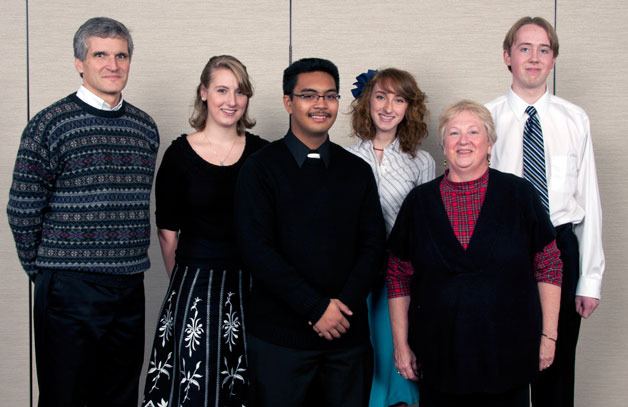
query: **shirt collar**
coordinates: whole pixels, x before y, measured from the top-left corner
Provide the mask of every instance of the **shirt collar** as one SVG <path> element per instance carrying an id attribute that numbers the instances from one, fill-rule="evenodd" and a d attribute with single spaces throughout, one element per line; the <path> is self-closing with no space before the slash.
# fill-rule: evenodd
<path id="1" fill-rule="evenodd" d="M 524 112 L 528 106 L 534 106 L 540 119 L 544 116 L 548 108 L 549 102 L 549 91 L 547 90 L 534 104 L 530 105 L 514 92 L 511 87 L 507 97 L 508 103 L 514 113 L 518 119 L 522 121 L 527 120 L 528 115 Z"/>
<path id="2" fill-rule="evenodd" d="M 315 150 L 311 150 L 294 135 L 291 130 L 288 130 L 284 140 L 289 150 L 296 161 L 299 167 L 301 167 L 310 153 L 318 153 L 327 168 L 329 166 L 330 156 L 330 144 L 329 137 L 327 137 L 324 143 Z"/>
<path id="3" fill-rule="evenodd" d="M 116 106 L 112 107 L 106 102 L 101 98 L 82 85 L 76 93 L 77 97 L 89 105 L 97 109 L 107 111 L 118 111 L 122 107 L 123 101 L 123 97 L 121 97 L 119 102 Z"/>

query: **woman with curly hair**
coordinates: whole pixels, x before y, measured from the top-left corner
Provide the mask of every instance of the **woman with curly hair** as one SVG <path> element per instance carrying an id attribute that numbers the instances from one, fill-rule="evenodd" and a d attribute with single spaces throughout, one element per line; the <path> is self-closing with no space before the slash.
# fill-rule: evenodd
<path id="1" fill-rule="evenodd" d="M 370 164 L 376 179 L 387 232 L 391 230 L 403 201 L 408 193 L 416 186 L 431 180 L 435 177 L 435 164 L 430 154 L 419 148 L 421 142 L 427 135 L 425 95 L 419 88 L 415 79 L 409 72 L 394 68 L 389 68 L 378 71 L 370 70 L 357 77 L 356 88 L 351 91 L 356 99 L 352 103 L 352 132 L 360 141 L 347 149 Z M 386 288 L 382 280 L 372 293 L 369 303 L 369 317 L 375 358 L 373 380 L 369 406 L 376 407 L 417 403 L 418 393 L 416 385 L 401 376 L 394 366 L 395 359 L 387 301 Z"/>

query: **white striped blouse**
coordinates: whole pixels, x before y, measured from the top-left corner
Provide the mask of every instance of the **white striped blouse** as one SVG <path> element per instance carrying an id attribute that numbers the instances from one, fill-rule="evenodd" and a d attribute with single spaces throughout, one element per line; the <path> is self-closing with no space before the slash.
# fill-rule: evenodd
<path id="1" fill-rule="evenodd" d="M 397 138 L 384 149 L 382 161 L 378 164 L 371 140 L 361 140 L 346 149 L 365 160 L 371 167 L 376 179 L 381 204 L 386 225 L 387 235 L 391 230 L 403 201 L 409 192 L 416 186 L 429 181 L 435 178 L 435 163 L 430 154 L 423 150 L 418 149 L 414 158 L 400 149 L 399 141 Z"/>

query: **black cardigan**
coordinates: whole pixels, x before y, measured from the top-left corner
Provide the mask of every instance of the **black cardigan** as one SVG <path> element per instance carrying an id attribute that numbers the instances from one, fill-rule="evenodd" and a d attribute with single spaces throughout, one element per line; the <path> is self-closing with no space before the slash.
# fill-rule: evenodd
<path id="1" fill-rule="evenodd" d="M 465 251 L 455 236 L 442 201 L 439 187 L 442 176 L 413 190 L 404 201 L 389 241 L 390 251 L 403 260 L 411 261 L 415 270 L 412 282 L 410 312 L 410 344 L 422 366 L 424 382 L 429 386 L 449 393 L 502 392 L 530 381 L 537 370 L 541 324 L 540 301 L 533 268 L 534 255 L 554 239 L 554 229 L 532 186 L 524 179 L 489 169 L 488 189 L 469 246 Z"/>
<path id="2" fill-rule="evenodd" d="M 381 271 L 385 242 L 385 229 L 375 181 L 371 169 L 365 162 L 334 143 L 330 143 L 329 165 L 313 170 L 307 166 L 299 167 L 283 139 L 274 142 L 250 157 L 241 170 L 236 189 L 236 230 L 243 259 L 253 278 L 253 287 L 246 319 L 248 331 L 263 340 L 286 347 L 309 349 L 337 348 L 369 341 L 366 298 L 377 274 Z M 328 341 L 319 337 L 307 322 L 315 323 L 321 317 L 329 303 L 329 298 L 339 298 L 355 313 L 349 319 L 351 326 L 348 332 L 339 339 Z"/>

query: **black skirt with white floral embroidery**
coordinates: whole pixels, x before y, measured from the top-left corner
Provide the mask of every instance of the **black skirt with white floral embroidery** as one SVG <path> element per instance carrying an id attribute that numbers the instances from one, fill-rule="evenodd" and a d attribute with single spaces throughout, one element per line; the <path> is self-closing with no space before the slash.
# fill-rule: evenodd
<path id="1" fill-rule="evenodd" d="M 250 279 L 247 272 L 221 261 L 219 266 L 179 264 L 175 267 L 160 315 L 151 353 L 144 394 L 143 407 L 204 406 L 246 406 L 248 397 L 248 369 L 246 356 L 245 331 L 243 310 L 246 295 L 250 290 Z"/>

